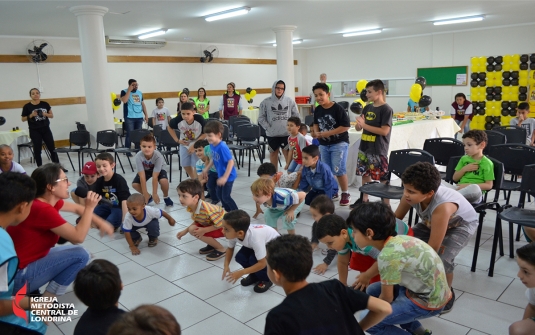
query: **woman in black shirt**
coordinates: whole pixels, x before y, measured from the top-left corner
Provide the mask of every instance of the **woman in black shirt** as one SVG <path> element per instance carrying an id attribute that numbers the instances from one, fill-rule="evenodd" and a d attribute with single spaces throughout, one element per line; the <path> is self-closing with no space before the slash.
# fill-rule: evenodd
<path id="1" fill-rule="evenodd" d="M 27 121 L 29 126 L 29 134 L 33 143 L 34 157 L 38 167 L 42 165 L 42 161 L 41 154 L 43 142 L 45 143 L 50 153 L 52 162 L 59 163 L 59 159 L 57 154 L 55 151 L 54 139 L 50 127 L 50 123 L 49 119 L 54 117 L 51 107 L 47 102 L 40 100 L 40 91 L 36 88 L 32 88 L 30 91 L 30 96 L 32 100 L 23 107 L 21 118 L 23 122 Z M 63 168 L 64 173 L 68 171 Z"/>

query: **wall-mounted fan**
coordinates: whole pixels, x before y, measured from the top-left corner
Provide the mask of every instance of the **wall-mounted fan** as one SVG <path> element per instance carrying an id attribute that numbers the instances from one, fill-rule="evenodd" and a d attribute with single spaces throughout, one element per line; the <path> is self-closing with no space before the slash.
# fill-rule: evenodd
<path id="1" fill-rule="evenodd" d="M 52 46 L 47 41 L 41 40 L 33 40 L 28 46 L 26 52 L 29 60 L 34 63 L 41 63 L 47 61 L 48 57 L 54 54 L 54 50 Z"/>
<path id="2" fill-rule="evenodd" d="M 208 63 L 213 61 L 213 59 L 217 57 L 219 53 L 219 51 L 217 47 L 215 46 L 210 46 L 203 50 L 200 58 L 200 62 L 203 63 Z"/>

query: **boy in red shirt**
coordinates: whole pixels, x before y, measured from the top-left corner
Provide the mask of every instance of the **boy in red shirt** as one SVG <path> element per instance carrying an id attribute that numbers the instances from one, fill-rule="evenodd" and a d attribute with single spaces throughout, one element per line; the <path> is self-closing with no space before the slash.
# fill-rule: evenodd
<path id="1" fill-rule="evenodd" d="M 289 117 L 287 123 L 287 129 L 290 134 L 288 138 L 289 150 L 285 168 L 289 173 L 296 172 L 300 172 L 302 168 L 302 155 L 301 150 L 309 144 L 304 136 L 300 132 L 301 121 L 299 117 Z"/>

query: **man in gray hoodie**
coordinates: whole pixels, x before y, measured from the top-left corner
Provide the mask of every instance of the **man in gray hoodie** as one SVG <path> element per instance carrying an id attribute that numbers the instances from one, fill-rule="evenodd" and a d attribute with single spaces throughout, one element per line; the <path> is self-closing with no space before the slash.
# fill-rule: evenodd
<path id="1" fill-rule="evenodd" d="M 287 130 L 287 122 L 288 118 L 293 116 L 300 117 L 295 101 L 291 98 L 284 95 L 286 85 L 282 80 L 278 80 L 273 83 L 271 96 L 265 99 L 260 103 L 259 111 L 258 124 L 265 129 L 268 141 L 268 148 L 270 152 L 270 161 L 278 170 L 278 160 L 279 148 L 282 148 L 283 154 L 286 160 L 288 152 L 288 138 L 289 134 Z"/>

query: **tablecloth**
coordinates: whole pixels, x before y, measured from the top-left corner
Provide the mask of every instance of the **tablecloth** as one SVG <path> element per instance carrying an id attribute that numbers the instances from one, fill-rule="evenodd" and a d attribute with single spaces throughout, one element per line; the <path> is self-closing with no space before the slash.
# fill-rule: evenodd
<path id="1" fill-rule="evenodd" d="M 253 124 L 257 124 L 258 121 L 259 109 L 243 109 L 242 111 L 242 115 L 249 117 L 249 118 Z"/>
<path id="2" fill-rule="evenodd" d="M 30 141 L 29 134 L 28 130 L 20 130 L 15 132 L 11 131 L 0 131 L 0 144 L 6 144 L 10 146 L 13 150 L 14 156 L 13 160 L 18 162 L 18 150 L 17 145 L 19 144 L 26 143 Z M 21 148 L 21 159 L 28 158 L 32 157 L 31 151 L 27 148 Z"/>
<path id="3" fill-rule="evenodd" d="M 422 149 L 425 140 L 429 138 L 446 137 L 455 137 L 455 135 L 460 129 L 458 125 L 451 119 L 425 120 L 416 121 L 412 123 L 394 126 L 392 130 L 388 154 L 393 150 L 407 149 L 408 148 Z M 356 131 L 353 127 L 348 131 L 350 143 L 346 166 L 349 185 L 357 187 L 361 185 L 361 178 L 356 175 L 357 157 L 362 131 Z"/>

